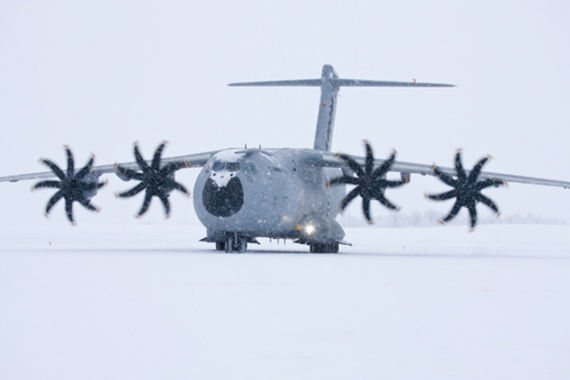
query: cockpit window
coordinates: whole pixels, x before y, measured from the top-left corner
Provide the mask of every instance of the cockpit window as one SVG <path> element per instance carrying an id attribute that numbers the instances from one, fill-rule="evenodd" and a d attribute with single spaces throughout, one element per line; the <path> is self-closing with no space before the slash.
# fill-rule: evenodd
<path id="1" fill-rule="evenodd" d="M 224 170 L 225 166 L 226 163 L 221 161 L 215 161 L 212 166 L 212 170 L 215 171 L 220 171 Z"/>
<path id="2" fill-rule="evenodd" d="M 257 172 L 256 168 L 253 163 L 249 162 L 242 162 L 241 165 L 241 169 L 247 174 L 257 174 Z"/>
<path id="3" fill-rule="evenodd" d="M 240 164 L 237 162 L 227 162 L 226 165 L 226 170 L 231 171 L 229 172 L 234 172 L 239 171 L 240 167 Z"/>
<path id="4" fill-rule="evenodd" d="M 235 172 L 240 170 L 240 164 L 237 162 L 231 162 L 215 161 L 212 166 L 212 170 L 215 171 L 221 171 L 226 170 L 231 172 Z"/>

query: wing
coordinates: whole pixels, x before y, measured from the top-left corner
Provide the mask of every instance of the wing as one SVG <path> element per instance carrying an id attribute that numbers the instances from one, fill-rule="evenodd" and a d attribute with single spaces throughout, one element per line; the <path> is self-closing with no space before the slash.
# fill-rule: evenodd
<path id="1" fill-rule="evenodd" d="M 570 186 L 570 182 L 566 181 L 547 179 L 507 174 L 487 172 L 481 172 L 479 178 L 484 179 L 494 179 L 513 183 L 517 183 L 538 185 L 560 187 L 568 189 Z M 408 174 L 435 175 L 432 169 L 433 165 L 429 165 L 395 161 L 391 168 L 390 172 L 399 172 L 404 176 Z M 314 164 L 326 167 L 333 167 L 348 168 L 345 161 L 336 157 L 334 153 L 324 152 L 320 161 L 316 156 L 313 160 Z M 455 168 L 444 167 L 438 166 L 438 170 L 451 176 L 456 176 Z M 351 156 L 359 165 L 364 165 L 365 161 L 365 157 L 357 157 Z M 382 165 L 387 160 L 379 159 L 374 159 L 374 166 Z M 471 170 L 465 170 L 467 177 Z"/>
<path id="2" fill-rule="evenodd" d="M 219 151 L 207 152 L 187 155 L 167 158 L 163 158 L 161 162 L 164 164 L 179 162 L 186 162 L 188 165 L 184 167 L 200 167 L 204 166 L 208 159 Z M 43 172 L 19 175 L 0 177 L 0 182 L 17 182 L 23 180 L 32 180 L 52 178 L 56 177 L 53 171 L 48 172 Z M 91 171 L 98 176 L 102 174 L 111 173 L 116 173 L 116 164 L 109 165 L 94 166 Z M 128 169 L 137 170 L 139 167 L 137 162 L 129 162 L 127 163 L 120 163 L 121 167 Z M 146 161 L 148 165 L 152 165 L 152 160 Z"/>

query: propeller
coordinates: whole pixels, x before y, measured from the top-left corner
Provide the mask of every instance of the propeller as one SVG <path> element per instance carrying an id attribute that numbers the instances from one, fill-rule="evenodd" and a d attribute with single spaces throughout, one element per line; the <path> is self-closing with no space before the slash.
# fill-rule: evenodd
<path id="1" fill-rule="evenodd" d="M 117 193 L 116 196 L 123 198 L 134 196 L 145 189 L 145 197 L 141 208 L 136 217 L 140 217 L 147 211 L 151 201 L 154 196 L 158 197 L 161 201 L 165 210 L 165 217 L 168 218 L 170 214 L 170 205 L 168 199 L 169 195 L 174 189 L 182 192 L 189 196 L 189 193 L 185 187 L 174 180 L 174 172 L 183 167 L 189 167 L 190 165 L 187 161 L 171 162 L 161 166 L 161 158 L 162 152 L 167 143 L 164 141 L 159 145 L 154 154 L 153 160 L 149 166 L 142 156 L 138 148 L 138 142 L 134 143 L 134 154 L 138 165 L 141 171 L 124 168 L 117 164 L 115 167 L 117 174 L 121 177 L 127 178 L 127 180 L 134 179 L 141 181 L 138 185 L 131 189 L 122 193 Z"/>
<path id="2" fill-rule="evenodd" d="M 456 178 L 442 172 L 435 164 L 431 170 L 438 176 L 441 181 L 454 188 L 454 189 L 444 193 L 435 195 L 424 194 L 427 198 L 440 201 L 456 198 L 455 203 L 448 215 L 439 222 L 443 224 L 454 218 L 462 207 L 466 207 L 470 215 L 470 231 L 473 231 L 477 222 L 477 213 L 476 206 L 479 201 L 495 211 L 497 217 L 501 214 L 496 204 L 490 199 L 481 193 L 482 190 L 491 186 L 497 187 L 506 184 L 505 180 L 495 179 L 489 179 L 479 180 L 481 170 L 484 165 L 491 157 L 487 156 L 483 158 L 476 164 L 468 175 L 463 168 L 461 157 L 461 149 L 457 149 L 455 160 Z"/>
<path id="3" fill-rule="evenodd" d="M 58 165 L 47 159 L 40 159 L 40 162 L 49 167 L 60 180 L 48 180 L 39 182 L 32 187 L 32 191 L 39 188 L 53 188 L 60 189 L 49 199 L 45 211 L 46 218 L 48 216 L 51 209 L 62 197 L 65 201 L 65 209 L 67 217 L 72 224 L 75 224 L 72 211 L 73 202 L 77 202 L 89 210 L 98 212 L 99 208 L 95 207 L 90 203 L 90 199 L 96 194 L 98 189 L 106 185 L 106 181 L 99 183 L 97 174 L 93 173 L 92 169 L 95 157 L 92 154 L 86 165 L 77 172 L 75 172 L 73 155 L 68 145 L 64 146 L 67 156 L 67 169 L 65 173 Z"/>
<path id="4" fill-rule="evenodd" d="M 409 181 L 409 176 L 404 177 L 402 181 L 393 181 L 384 179 L 394 162 L 396 153 L 393 149 L 391 156 L 380 166 L 374 169 L 374 158 L 372 149 L 369 143 L 365 139 L 364 143 L 366 151 L 365 165 L 361 166 L 350 156 L 338 153 L 336 157 L 343 159 L 354 172 L 357 177 L 347 175 L 333 179 L 328 182 L 327 186 L 338 184 L 352 184 L 357 186 L 342 200 L 340 211 L 342 212 L 347 205 L 355 198 L 360 195 L 362 198 L 362 209 L 365 217 L 369 223 L 373 223 L 370 213 L 370 201 L 375 199 L 387 208 L 398 211 L 399 207 L 391 203 L 384 195 L 386 188 L 392 188 L 401 186 Z"/>

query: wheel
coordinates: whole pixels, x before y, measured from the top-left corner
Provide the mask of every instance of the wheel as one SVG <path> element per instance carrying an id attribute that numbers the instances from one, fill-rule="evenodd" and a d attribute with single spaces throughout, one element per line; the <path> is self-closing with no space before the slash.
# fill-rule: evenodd
<path id="1" fill-rule="evenodd" d="M 324 251 L 324 244 L 314 243 L 315 244 L 310 244 L 310 252 L 313 253 L 323 253 Z"/>
<path id="2" fill-rule="evenodd" d="M 224 242 L 218 242 L 214 243 L 216 244 L 216 250 L 219 251 L 225 251 L 226 249 L 226 243 Z"/>
<path id="3" fill-rule="evenodd" d="M 225 247 L 226 253 L 232 253 L 233 251 L 234 244 L 233 243 L 234 238 L 229 237 L 227 240 L 226 244 L 225 242 Z"/>
<path id="4" fill-rule="evenodd" d="M 330 246 L 330 248 L 329 252 L 332 253 L 338 253 L 339 251 L 339 244 L 337 243 L 332 243 L 328 245 Z"/>
<path id="5" fill-rule="evenodd" d="M 243 237 L 239 239 L 239 247 L 238 249 L 240 253 L 245 253 L 247 250 L 247 242 L 246 238 Z"/>
<path id="6" fill-rule="evenodd" d="M 313 253 L 338 253 L 339 251 L 339 244 L 337 243 L 323 243 L 321 244 L 317 243 L 313 243 L 315 244 L 310 244 L 310 252 Z"/>
<path id="7" fill-rule="evenodd" d="M 232 251 L 242 252 L 241 251 L 241 238 L 236 238 L 238 239 L 232 239 Z"/>
<path id="8" fill-rule="evenodd" d="M 228 237 L 227 241 L 224 243 L 220 243 L 223 244 L 227 253 L 238 252 L 243 253 L 247 251 L 247 241 L 245 237 L 237 237 L 239 238 L 232 237 Z"/>

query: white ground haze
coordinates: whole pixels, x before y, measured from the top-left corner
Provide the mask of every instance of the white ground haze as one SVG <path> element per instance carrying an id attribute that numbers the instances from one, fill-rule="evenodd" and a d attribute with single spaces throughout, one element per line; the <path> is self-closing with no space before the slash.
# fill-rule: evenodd
<path id="1" fill-rule="evenodd" d="M 341 254 L 309 254 L 306 246 L 263 241 L 248 254 L 217 253 L 211 244 L 197 242 L 205 234 L 202 226 L 180 224 L 102 225 L 85 223 L 76 227 L 46 222 L 42 223 L 3 223 L 1 227 L 0 274 L 0 375 L 9 379 L 192 378 L 286 378 L 505 379 L 564 379 L 570 375 L 570 340 L 568 295 L 570 291 L 570 230 L 569 226 L 505 225 L 480 226 L 475 233 L 468 233 L 466 227 L 401 228 L 395 229 L 347 228 L 347 239 L 355 245 L 341 248 Z"/>

